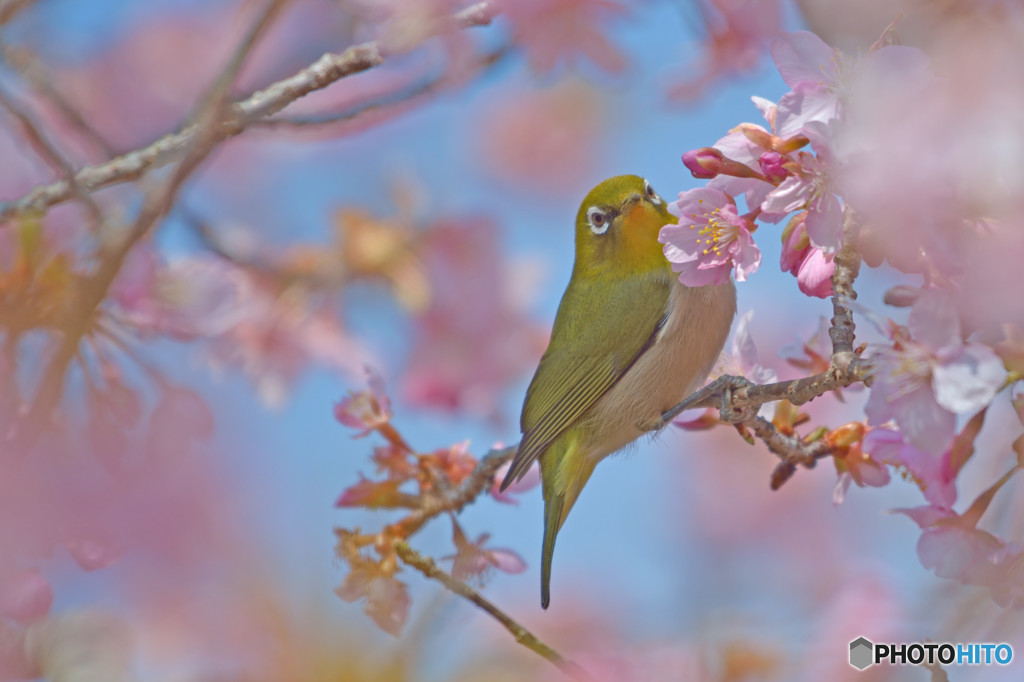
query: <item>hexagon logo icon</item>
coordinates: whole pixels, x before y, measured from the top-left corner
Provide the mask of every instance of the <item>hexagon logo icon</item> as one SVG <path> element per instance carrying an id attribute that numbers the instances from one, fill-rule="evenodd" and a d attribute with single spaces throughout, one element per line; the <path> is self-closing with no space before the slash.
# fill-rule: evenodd
<path id="1" fill-rule="evenodd" d="M 873 643 L 862 636 L 851 642 L 850 647 L 849 661 L 851 665 L 859 670 L 863 670 L 873 664 Z"/>

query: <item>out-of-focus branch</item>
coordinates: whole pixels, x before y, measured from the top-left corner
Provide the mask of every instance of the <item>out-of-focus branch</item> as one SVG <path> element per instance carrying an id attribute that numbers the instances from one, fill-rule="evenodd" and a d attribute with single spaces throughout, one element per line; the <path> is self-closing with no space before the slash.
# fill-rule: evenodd
<path id="1" fill-rule="evenodd" d="M 408 537 L 431 519 L 443 513 L 456 513 L 475 500 L 481 493 L 492 485 L 497 470 L 514 456 L 517 445 L 499 450 L 492 450 L 477 463 L 472 472 L 461 484 L 452 491 L 428 497 L 421 506 L 401 520 L 387 527 L 384 531 L 396 537 Z"/>
<path id="2" fill-rule="evenodd" d="M 445 588 L 469 601 L 490 615 L 509 631 L 517 642 L 549 661 L 575 680 L 590 681 L 594 679 L 580 666 L 565 658 L 496 606 L 467 584 L 455 578 L 437 566 L 433 559 L 423 556 L 414 550 L 404 541 L 394 543 L 395 551 L 402 561 L 421 572 L 425 576 L 441 583 Z"/>
<path id="3" fill-rule="evenodd" d="M 239 134 L 255 121 L 276 114 L 298 99 L 348 76 L 368 70 L 384 63 L 387 54 L 376 42 L 369 42 L 351 47 L 341 54 L 326 53 L 308 67 L 255 93 L 233 106 L 233 114 L 221 121 L 218 135 L 225 139 Z M 177 132 L 166 135 L 148 146 L 123 155 L 102 164 L 84 167 L 75 174 L 75 182 L 86 191 L 94 191 L 107 186 L 137 179 L 153 168 L 161 167 L 181 158 L 199 134 L 198 126 L 194 123 Z M 38 187 L 18 199 L 0 204 L 0 222 L 15 215 L 40 211 L 72 197 L 72 185 L 65 180 Z M 461 27 L 468 27 L 488 24 L 494 14 L 489 2 L 481 2 L 458 13 L 455 18 Z"/>
<path id="4" fill-rule="evenodd" d="M 80 187 L 75 179 L 75 172 L 71 165 L 49 140 L 29 112 L 19 105 L 0 88 L 0 106 L 17 124 L 28 143 L 49 166 L 69 184 L 73 196 L 84 204 L 89 214 L 95 232 L 103 223 L 102 212 L 91 196 Z"/>
<path id="5" fill-rule="evenodd" d="M 339 112 L 305 116 L 278 116 L 254 121 L 251 127 L 268 128 L 307 128 L 324 126 L 351 121 L 370 113 L 385 113 L 409 104 L 413 101 L 427 97 L 443 90 L 450 80 L 442 74 L 399 91 L 385 95 L 379 99 Z M 503 47 L 481 57 L 475 67 L 481 71 L 488 69 L 499 63 L 509 52 L 508 47 Z"/>
<path id="6" fill-rule="evenodd" d="M 77 305 L 72 307 L 59 346 L 45 369 L 21 434 L 22 446 L 31 445 L 47 422 L 63 391 L 64 377 L 71 362 L 77 354 L 79 343 L 93 325 L 96 311 L 104 299 L 131 248 L 148 233 L 172 207 L 183 184 L 225 137 L 222 122 L 231 116 L 231 109 L 228 105 L 228 90 L 249 51 L 288 0 L 269 0 L 246 37 L 238 48 L 197 111 L 194 135 L 190 138 L 184 157 L 169 178 L 153 191 L 148 193 L 134 224 L 120 242 L 101 253 L 99 265 L 93 275 L 84 283 Z"/>
<path id="7" fill-rule="evenodd" d="M 36 2 L 36 0 L 0 0 L 0 26 L 4 25 L 14 18 L 18 14 Z"/>
<path id="8" fill-rule="evenodd" d="M 795 405 L 801 405 L 828 392 L 870 379 L 871 366 L 854 349 L 854 322 L 848 302 L 857 299 L 853 284 L 858 274 L 861 260 L 858 248 L 859 224 L 852 210 L 846 206 L 843 227 L 843 242 L 835 257 L 835 269 L 832 277 L 833 293 L 832 299 L 833 315 L 829 332 L 832 345 L 829 368 L 824 372 L 800 379 L 759 385 L 737 376 L 724 375 L 687 398 L 663 414 L 659 423 L 653 424 L 651 428 L 661 428 L 683 411 L 696 408 L 719 407 L 722 421 L 740 424 L 752 430 L 782 461 L 772 476 L 772 489 L 778 488 L 795 472 L 796 466 L 813 467 L 817 460 L 832 453 L 829 446 L 823 442 L 809 443 L 781 433 L 768 421 L 756 416 L 758 410 L 764 403 L 786 400 Z"/>

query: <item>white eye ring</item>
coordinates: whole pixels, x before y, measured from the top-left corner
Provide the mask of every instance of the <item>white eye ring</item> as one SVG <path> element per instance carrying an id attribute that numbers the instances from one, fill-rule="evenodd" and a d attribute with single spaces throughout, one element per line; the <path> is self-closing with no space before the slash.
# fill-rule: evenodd
<path id="1" fill-rule="evenodd" d="M 664 204 L 664 200 L 654 191 L 650 183 L 645 179 L 644 182 L 644 190 L 647 197 L 653 201 L 658 204 Z"/>
<path id="2" fill-rule="evenodd" d="M 607 231 L 611 221 L 609 216 L 606 212 L 595 206 L 591 206 L 587 212 L 587 217 L 588 223 L 592 232 L 597 235 L 603 234 Z"/>

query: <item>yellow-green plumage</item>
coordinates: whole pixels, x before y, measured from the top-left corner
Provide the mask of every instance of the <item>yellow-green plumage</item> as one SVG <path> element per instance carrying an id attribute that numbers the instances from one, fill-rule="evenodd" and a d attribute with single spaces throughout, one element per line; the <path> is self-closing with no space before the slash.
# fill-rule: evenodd
<path id="1" fill-rule="evenodd" d="M 540 459 L 545 505 L 545 528 L 542 555 L 542 607 L 548 607 L 551 563 L 555 538 L 597 462 L 641 436 L 662 413 L 688 395 L 703 381 L 724 343 L 735 311 L 735 294 L 732 283 L 715 287 L 688 288 L 678 283 L 657 239 L 661 226 L 677 221 L 647 183 L 638 176 L 619 176 L 602 182 L 585 197 L 576 220 L 576 257 L 572 276 L 558 309 L 549 344 L 528 390 L 521 418 L 522 440 L 502 488 L 521 477 L 536 458 Z"/>

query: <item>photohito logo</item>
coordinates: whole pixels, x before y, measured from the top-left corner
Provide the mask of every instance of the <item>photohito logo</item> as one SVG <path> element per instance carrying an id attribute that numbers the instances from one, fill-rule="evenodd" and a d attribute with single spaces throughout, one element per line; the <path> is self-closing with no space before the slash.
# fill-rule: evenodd
<path id="1" fill-rule="evenodd" d="M 905 664 L 980 665 L 1008 665 L 1013 659 L 1013 648 L 1007 643 L 912 643 L 908 644 L 874 643 L 864 637 L 859 637 L 850 643 L 849 661 L 851 666 L 863 670 L 876 663 Z"/>

